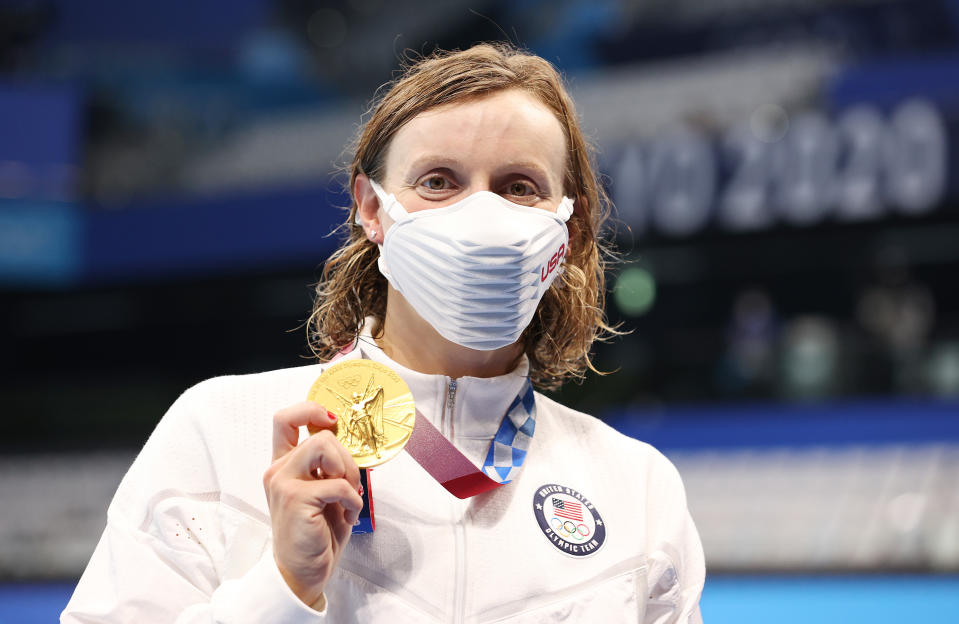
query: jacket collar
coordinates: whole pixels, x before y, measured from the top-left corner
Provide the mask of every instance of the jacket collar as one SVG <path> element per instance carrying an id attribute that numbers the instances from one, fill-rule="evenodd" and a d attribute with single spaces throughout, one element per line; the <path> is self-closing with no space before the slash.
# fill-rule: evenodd
<path id="1" fill-rule="evenodd" d="M 455 379 L 441 375 L 426 374 L 405 367 L 392 360 L 376 344 L 368 332 L 369 323 L 358 339 L 355 350 L 360 352 L 359 356 L 384 364 L 394 370 L 410 387 L 418 411 L 439 429 L 441 433 L 463 449 L 474 447 L 483 455 L 489 442 L 494 437 L 509 406 L 522 389 L 529 372 L 529 360 L 524 354 L 515 369 L 507 374 L 489 378 L 482 378 L 466 376 Z M 482 440 L 485 444 L 475 445 Z"/>

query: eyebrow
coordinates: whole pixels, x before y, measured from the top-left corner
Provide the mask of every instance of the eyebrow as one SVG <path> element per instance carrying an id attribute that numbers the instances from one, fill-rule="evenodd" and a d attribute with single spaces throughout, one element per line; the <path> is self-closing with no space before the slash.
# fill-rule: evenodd
<path id="1" fill-rule="evenodd" d="M 425 154 L 414 159 L 406 169 L 405 179 L 409 182 L 413 182 L 409 178 L 412 173 L 423 167 L 435 168 L 439 167 L 453 169 L 458 169 L 462 163 L 457 159 L 437 154 Z M 526 160 L 508 161 L 497 167 L 495 173 L 499 174 L 502 170 L 519 169 L 524 169 L 540 177 L 547 186 L 546 191 L 552 192 L 552 181 L 547 169 L 538 162 Z"/>
<path id="2" fill-rule="evenodd" d="M 499 169 L 525 169 L 530 170 L 542 177 L 547 184 L 550 184 L 550 175 L 546 168 L 542 164 L 532 161 L 508 161 L 502 165 Z"/>
<path id="3" fill-rule="evenodd" d="M 440 167 L 455 169 L 460 165 L 460 161 L 450 157 L 433 154 L 425 154 L 415 159 L 406 167 L 406 171 L 404 177 L 410 182 L 414 181 L 408 179 L 413 172 L 427 165 L 431 168 Z"/>

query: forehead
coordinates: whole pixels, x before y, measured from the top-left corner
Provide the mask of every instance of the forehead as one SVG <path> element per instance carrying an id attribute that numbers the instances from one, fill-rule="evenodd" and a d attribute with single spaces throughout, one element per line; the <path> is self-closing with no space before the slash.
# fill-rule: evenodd
<path id="1" fill-rule="evenodd" d="M 386 172 L 388 177 L 402 174 L 405 167 L 424 155 L 432 156 L 479 167 L 498 165 L 510 162 L 536 162 L 560 183 L 563 179 L 566 165 L 566 141 L 562 127 L 552 111 L 536 98 L 520 90 L 512 89 L 477 98 L 445 105 L 420 113 L 403 126 L 393 137 L 386 156 Z"/>

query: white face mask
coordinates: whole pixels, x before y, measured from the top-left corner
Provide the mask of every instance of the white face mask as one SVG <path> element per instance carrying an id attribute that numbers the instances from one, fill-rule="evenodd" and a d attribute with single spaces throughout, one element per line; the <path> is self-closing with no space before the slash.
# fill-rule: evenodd
<path id="1" fill-rule="evenodd" d="M 393 195 L 371 180 L 382 207 L 394 222 L 380 247 L 379 269 L 395 289 L 403 294 L 420 316 L 432 325 L 446 339 L 469 348 L 488 351 L 514 343 L 531 321 L 540 300 L 559 272 L 568 249 L 569 237 L 566 223 L 573 211 L 573 201 L 565 196 L 555 214 L 543 209 L 515 204 L 490 191 L 477 192 L 452 205 L 408 213 Z"/>

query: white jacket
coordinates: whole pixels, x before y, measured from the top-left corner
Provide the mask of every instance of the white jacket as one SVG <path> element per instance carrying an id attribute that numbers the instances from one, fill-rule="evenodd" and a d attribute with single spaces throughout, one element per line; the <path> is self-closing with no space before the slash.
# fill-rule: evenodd
<path id="1" fill-rule="evenodd" d="M 261 477 L 271 461 L 272 417 L 277 410 L 301 401 L 325 365 L 314 365 L 257 374 L 210 379 L 186 391 L 167 412 L 124 478 L 109 509 L 106 529 L 61 619 L 65 622 L 213 622 L 236 623 L 293 622 L 620 622 L 669 623 L 701 622 L 698 603 L 704 580 L 704 559 L 698 535 L 687 510 L 683 486 L 674 466 L 651 446 L 623 436 L 599 421 L 537 394 L 535 433 L 522 471 L 512 483 L 463 501 L 451 496 L 405 452 L 371 472 L 376 532 L 353 536 L 325 591 L 328 607 L 320 614 L 300 602 L 284 582 L 273 559 L 270 521 Z M 393 367 L 411 387 L 418 410 L 480 467 L 503 415 L 522 385 L 528 364 L 501 378 L 459 378 L 449 414 L 449 377 L 416 373 L 393 362 L 368 340 L 347 357 L 368 357 Z M 550 522 L 536 506 L 556 498 L 545 485 L 559 485 L 568 507 L 595 520 L 587 557 L 569 553 L 573 544 L 544 529 Z"/>

